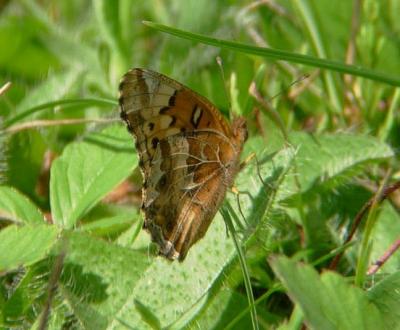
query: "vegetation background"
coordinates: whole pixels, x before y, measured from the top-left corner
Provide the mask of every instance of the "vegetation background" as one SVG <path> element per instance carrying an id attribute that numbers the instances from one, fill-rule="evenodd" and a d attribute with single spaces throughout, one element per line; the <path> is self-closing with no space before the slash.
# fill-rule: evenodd
<path id="1" fill-rule="evenodd" d="M 400 329 L 400 256 L 398 251 L 400 232 L 399 164 L 400 126 L 399 106 L 400 66 L 400 0 L 342 0 L 222 1 L 190 0 L 108 1 L 0 0 L 0 229 L 0 329 L 145 329 L 149 328 L 230 329 L 264 328 L 295 329 Z M 119 78 L 132 66 L 152 69 L 174 78 L 213 101 L 225 115 L 240 114 L 247 117 L 250 135 L 242 158 L 254 153 L 258 156 L 239 173 L 235 185 L 240 194 L 230 193 L 204 239 L 193 247 L 184 263 L 171 263 L 157 257 L 147 233 L 141 231 L 142 220 L 138 210 L 141 180 L 133 141 L 118 118 L 117 95 Z M 197 42 L 199 37 L 186 31 L 233 42 L 202 40 L 220 48 Z M 225 82 L 215 57 L 222 58 Z M 143 21 L 157 22 L 183 31 L 175 30 Z M 278 50 L 255 49 L 242 44 Z"/>

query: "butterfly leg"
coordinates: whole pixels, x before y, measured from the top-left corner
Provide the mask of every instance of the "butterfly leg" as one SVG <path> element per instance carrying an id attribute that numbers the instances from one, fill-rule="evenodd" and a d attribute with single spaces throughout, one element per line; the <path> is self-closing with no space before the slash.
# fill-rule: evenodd
<path id="1" fill-rule="evenodd" d="M 266 184 L 262 178 L 260 168 L 260 164 L 258 160 L 257 156 L 253 151 L 240 165 L 240 170 L 241 170 L 245 167 L 254 159 L 256 163 L 256 167 L 257 173 L 258 176 L 263 185 L 265 186 Z"/>
<path id="2" fill-rule="evenodd" d="M 261 166 L 257 156 L 253 151 L 240 165 L 240 170 L 241 170 L 247 166 L 250 162 L 254 160 L 256 164 L 256 167 L 257 175 L 264 187 L 269 187 L 267 188 L 271 190 L 275 190 L 275 188 L 269 183 L 264 181 L 261 174 Z"/>

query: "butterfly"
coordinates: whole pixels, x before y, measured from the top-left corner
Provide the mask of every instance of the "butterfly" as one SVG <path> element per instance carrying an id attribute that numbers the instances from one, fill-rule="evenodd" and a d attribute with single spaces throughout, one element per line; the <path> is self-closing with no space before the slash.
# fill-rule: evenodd
<path id="1" fill-rule="evenodd" d="M 216 107 L 205 98 L 176 81 L 156 72 L 146 69 L 134 68 L 127 72 L 120 81 L 119 92 L 120 116 L 125 121 L 128 131 L 135 137 L 135 145 L 139 155 L 139 166 L 143 176 L 142 199 L 141 209 L 144 215 L 144 228 L 150 232 L 152 240 L 159 245 L 159 254 L 169 259 L 183 261 L 192 245 L 204 236 L 211 222 L 223 201 L 227 189 L 232 186 L 234 178 L 240 167 L 240 154 L 247 136 L 246 123 L 244 117 L 237 117 L 230 126 Z"/>

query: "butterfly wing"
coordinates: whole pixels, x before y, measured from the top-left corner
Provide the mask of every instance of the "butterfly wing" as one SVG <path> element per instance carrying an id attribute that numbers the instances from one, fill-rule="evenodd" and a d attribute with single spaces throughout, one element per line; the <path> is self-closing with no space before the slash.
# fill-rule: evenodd
<path id="1" fill-rule="evenodd" d="M 121 116 L 127 124 L 128 129 L 136 137 L 136 145 L 140 158 L 140 165 L 144 178 L 142 197 L 142 207 L 145 217 L 145 227 L 150 231 L 152 238 L 160 247 L 160 253 L 170 259 L 178 259 L 182 261 L 190 247 L 203 236 L 223 199 L 227 187 L 231 185 L 238 166 L 239 155 L 244 141 L 235 134 L 215 106 L 204 98 L 177 82 L 162 75 L 148 70 L 133 69 L 122 78 L 120 86 L 120 100 Z"/>
<path id="2" fill-rule="evenodd" d="M 125 74 L 120 83 L 120 99 L 121 117 L 127 124 L 129 131 L 135 135 L 137 149 L 144 163 L 143 168 L 145 172 L 149 169 L 149 164 L 154 154 L 158 141 L 169 136 L 184 132 L 188 132 L 204 127 L 220 131 L 227 136 L 231 135 L 230 129 L 226 122 L 214 105 L 201 96 L 172 79 L 153 71 L 135 68 Z"/>

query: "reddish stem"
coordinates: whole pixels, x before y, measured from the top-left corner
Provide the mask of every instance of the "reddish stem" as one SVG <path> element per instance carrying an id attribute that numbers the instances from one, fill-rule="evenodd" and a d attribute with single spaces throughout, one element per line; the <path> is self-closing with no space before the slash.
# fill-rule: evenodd
<path id="1" fill-rule="evenodd" d="M 367 213 L 374 202 L 376 197 L 374 195 L 362 208 L 358 213 L 355 218 L 351 229 L 346 239 L 345 240 L 343 245 L 349 243 L 352 239 L 364 216 Z M 377 201 L 379 203 L 386 199 L 391 193 L 400 188 L 400 181 L 388 186 L 383 189 L 382 193 Z M 334 270 L 339 262 L 344 252 L 341 252 L 335 256 L 330 265 L 329 264 L 329 269 Z"/>
<path id="2" fill-rule="evenodd" d="M 376 261 L 368 270 L 367 275 L 372 275 L 376 273 L 384 264 L 390 257 L 392 255 L 400 248 L 400 238 L 395 241 L 383 255 L 383 256 Z"/>

